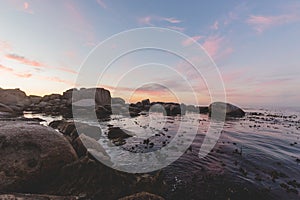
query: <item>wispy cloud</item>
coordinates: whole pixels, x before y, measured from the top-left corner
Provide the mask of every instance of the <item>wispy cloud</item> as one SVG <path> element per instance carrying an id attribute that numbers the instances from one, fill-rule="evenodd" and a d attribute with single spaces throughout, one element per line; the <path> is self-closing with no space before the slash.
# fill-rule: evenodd
<path id="1" fill-rule="evenodd" d="M 222 37 L 214 36 L 210 36 L 202 43 L 203 47 L 208 53 L 211 57 L 215 57 L 216 56 L 218 52 L 221 47 L 221 45 L 224 40 L 224 38 Z"/>
<path id="2" fill-rule="evenodd" d="M 96 1 L 102 8 L 107 9 L 107 7 L 106 3 L 102 0 L 96 0 Z"/>
<path id="3" fill-rule="evenodd" d="M 139 24 L 144 25 L 148 25 L 153 26 L 152 22 L 151 24 L 152 18 L 151 16 L 147 16 L 145 17 L 139 18 L 138 20 Z"/>
<path id="4" fill-rule="evenodd" d="M 272 27 L 278 26 L 295 22 L 299 22 L 300 20 L 300 15 L 296 14 L 282 14 L 284 15 L 272 16 L 254 15 L 250 15 L 246 21 L 246 23 L 252 26 L 256 31 L 256 32 L 261 33 L 268 29 Z"/>
<path id="5" fill-rule="evenodd" d="M 194 36 L 184 40 L 183 42 L 182 40 L 182 45 L 186 47 L 187 46 L 189 46 L 195 42 L 197 42 L 204 37 L 200 35 L 196 35 L 198 36 Z"/>
<path id="6" fill-rule="evenodd" d="M 1 41 L 0 39 L 0 52 L 4 52 L 12 49 L 12 47 L 8 42 L 4 41 Z"/>
<path id="7" fill-rule="evenodd" d="M 15 54 L 8 54 L 7 53 L 6 58 L 17 61 L 26 65 L 28 65 L 36 67 L 45 67 L 47 66 L 37 61 L 31 60 L 28 59 L 22 56 Z"/>
<path id="8" fill-rule="evenodd" d="M 181 23 L 182 21 L 175 18 L 160 18 L 160 20 L 168 22 L 174 24 Z"/>
<path id="9" fill-rule="evenodd" d="M 216 30 L 220 29 L 219 28 L 219 22 L 217 21 L 215 21 L 213 25 L 212 24 L 211 29 Z"/>
<path id="10" fill-rule="evenodd" d="M 165 27 L 176 31 L 183 32 L 185 31 L 185 28 L 184 27 L 174 26 L 169 26 Z"/>
<path id="11" fill-rule="evenodd" d="M 34 14 L 33 10 L 31 8 L 30 4 L 28 2 L 24 2 L 23 5 L 23 11 L 30 14 Z"/>
<path id="12" fill-rule="evenodd" d="M 76 74 L 78 73 L 74 70 L 66 67 L 53 67 L 41 62 L 29 59 L 23 56 L 22 56 L 15 54 L 7 54 L 6 57 L 7 58 L 18 62 L 22 64 L 38 68 L 47 68 L 61 71 L 71 73 Z"/>
<path id="13" fill-rule="evenodd" d="M 29 78 L 33 75 L 30 73 L 22 72 L 18 72 L 14 70 L 14 69 L 0 64 L 0 71 L 3 71 L 11 74 L 20 78 Z"/>
<path id="14" fill-rule="evenodd" d="M 171 17 L 152 16 L 144 16 L 146 17 L 142 17 L 138 19 L 139 24 L 143 25 L 147 25 L 154 26 L 154 22 L 166 22 L 170 24 L 178 24 L 182 22 L 183 21 L 173 17 Z"/>
<path id="15" fill-rule="evenodd" d="M 0 64 L 0 70 L 5 71 L 12 72 L 15 71 L 11 68 L 4 66 Z"/>
<path id="16" fill-rule="evenodd" d="M 15 76 L 22 78 L 28 78 L 32 77 L 32 74 L 30 73 L 14 73 Z"/>
<path id="17" fill-rule="evenodd" d="M 78 72 L 74 70 L 67 67 L 57 67 L 56 69 L 66 72 L 74 74 L 77 74 Z"/>

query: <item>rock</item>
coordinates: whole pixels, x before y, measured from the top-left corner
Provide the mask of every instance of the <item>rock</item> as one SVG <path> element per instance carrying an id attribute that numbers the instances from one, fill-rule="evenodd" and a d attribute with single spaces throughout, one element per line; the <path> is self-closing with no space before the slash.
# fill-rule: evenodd
<path id="1" fill-rule="evenodd" d="M 191 105 L 187 105 L 186 108 L 186 110 L 190 112 L 194 112 L 199 113 L 199 108 L 197 106 Z"/>
<path id="2" fill-rule="evenodd" d="M 8 106 L 1 103 L 0 104 L 0 117 L 3 116 L 3 117 L 7 117 L 12 116 L 10 117 L 16 116 L 16 112 L 11 108 Z"/>
<path id="3" fill-rule="evenodd" d="M 63 166 L 75 161 L 77 157 L 76 153 L 65 137 L 54 130 L 52 128 L 43 126 L 35 122 L 13 121 L 1 121 L 0 126 L 0 191 L 23 192 L 38 192 L 40 188 L 46 185 L 49 180 L 50 182 L 53 178 Z"/>
<path id="4" fill-rule="evenodd" d="M 125 105 L 125 100 L 119 97 L 115 97 L 111 99 L 111 104 L 116 104 Z"/>
<path id="5" fill-rule="evenodd" d="M 209 107 L 205 106 L 200 106 L 198 110 L 200 110 L 200 114 L 208 114 L 209 112 Z"/>
<path id="6" fill-rule="evenodd" d="M 33 104 L 37 104 L 41 101 L 42 97 L 34 95 L 30 95 L 29 98 L 31 103 Z"/>
<path id="7" fill-rule="evenodd" d="M 14 110 L 17 111 L 21 111 L 31 104 L 31 103 L 25 92 L 24 92 L 19 89 L 1 89 L 0 87 L 0 103 L 1 103 L 10 107 Z"/>
<path id="8" fill-rule="evenodd" d="M 0 197 L 0 199 L 11 200 L 75 200 L 79 199 L 79 197 L 71 196 L 56 196 L 44 194 L 1 194 Z"/>
<path id="9" fill-rule="evenodd" d="M 62 97 L 62 95 L 58 94 L 49 94 L 51 95 L 46 95 L 43 97 L 42 97 L 41 101 L 47 102 L 48 101 L 57 99 L 61 99 Z"/>
<path id="10" fill-rule="evenodd" d="M 231 104 L 222 102 L 215 102 L 211 104 L 210 103 L 209 110 L 209 116 L 211 117 L 220 118 L 224 115 L 226 117 L 243 117 L 245 116 L 245 112 L 240 108 Z"/>
<path id="11" fill-rule="evenodd" d="M 138 193 L 125 197 L 118 199 L 121 200 L 163 200 L 165 199 L 160 196 L 146 192 L 141 192 L 139 193 Z"/>
<path id="12" fill-rule="evenodd" d="M 109 91 L 102 88 L 92 88 L 86 89 L 85 88 L 78 90 L 72 89 L 65 92 L 64 91 L 63 98 L 70 99 L 71 99 L 76 102 L 77 101 L 84 99 L 95 99 L 95 103 L 98 105 L 102 106 L 111 104 L 111 96 Z"/>
<path id="13" fill-rule="evenodd" d="M 77 141 L 77 143 L 79 139 L 80 140 L 82 145 L 84 145 L 78 148 L 81 150 L 85 148 L 88 153 L 95 159 L 99 160 L 99 159 L 103 162 L 110 162 L 110 157 L 107 153 L 105 149 L 103 148 L 101 144 L 94 139 L 90 137 L 85 135 L 86 134 L 80 134 L 80 136 L 76 139 Z M 78 143 L 79 145 L 80 143 L 80 142 Z"/>
<path id="14" fill-rule="evenodd" d="M 146 100 L 142 100 L 142 102 L 141 102 L 144 107 L 147 106 L 151 105 L 150 104 L 150 100 L 148 99 L 144 99 Z"/>
<path id="15" fill-rule="evenodd" d="M 167 186 L 164 181 L 164 174 L 157 172 L 149 174 L 133 174 L 127 173 L 113 169 L 95 160 L 88 157 L 83 157 L 78 160 L 68 165 L 64 166 L 54 178 L 55 178 L 43 192 L 48 194 L 65 195 L 71 194 L 74 195 L 86 196 L 82 199 L 116 199 L 133 194 L 139 191 L 147 191 L 158 194 L 163 194 L 166 192 Z"/>
<path id="16" fill-rule="evenodd" d="M 132 136 L 128 134 L 120 128 L 118 127 L 109 127 L 108 132 L 108 139 L 112 140 L 114 144 L 118 146 L 118 145 L 122 145 L 125 144 L 125 139 L 131 137 L 132 137 Z"/>
<path id="17" fill-rule="evenodd" d="M 168 103 L 164 105 L 165 113 L 168 116 L 174 116 L 178 115 L 185 114 L 185 110 L 182 108 L 181 107 L 179 104 L 172 103 Z"/>

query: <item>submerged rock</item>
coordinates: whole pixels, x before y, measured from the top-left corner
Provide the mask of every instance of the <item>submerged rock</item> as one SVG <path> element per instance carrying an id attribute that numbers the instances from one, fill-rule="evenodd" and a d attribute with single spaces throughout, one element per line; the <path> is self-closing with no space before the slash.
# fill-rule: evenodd
<path id="1" fill-rule="evenodd" d="M 209 109 L 209 116 L 212 117 L 216 118 L 229 117 L 243 117 L 245 116 L 245 112 L 240 108 L 234 105 L 228 103 L 220 102 L 215 102 L 211 104 L 210 105 L 208 109 Z"/>
<path id="2" fill-rule="evenodd" d="M 77 155 L 72 147 L 65 137 L 49 127 L 46 127 L 33 122 L 15 121 L 5 121 L 0 123 L 0 158 L 1 156 L 0 165 L 0 191 L 25 192 L 32 192 L 39 191 L 40 186 L 45 184 L 50 181 L 60 168 L 76 160 L 77 160 Z"/>
<path id="3" fill-rule="evenodd" d="M 118 146 L 118 145 L 122 145 L 125 144 L 125 139 L 131 137 L 132 137 L 132 136 L 128 134 L 120 128 L 118 127 L 110 127 L 108 130 L 108 139 L 112 140 L 114 144 Z"/>

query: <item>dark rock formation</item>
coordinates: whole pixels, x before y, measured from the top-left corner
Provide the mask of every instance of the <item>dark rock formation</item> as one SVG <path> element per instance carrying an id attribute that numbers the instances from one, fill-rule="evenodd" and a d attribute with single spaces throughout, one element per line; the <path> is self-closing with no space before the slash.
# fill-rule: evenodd
<path id="1" fill-rule="evenodd" d="M 25 192 L 35 192 L 39 191 L 41 185 L 51 181 L 53 177 L 60 169 L 62 167 L 76 160 L 77 156 L 73 148 L 65 138 L 50 127 L 46 127 L 33 122 L 15 121 L 0 121 L 0 128 L 0 191 Z"/>
<path id="2" fill-rule="evenodd" d="M 108 139 L 112 140 L 114 144 L 118 146 L 119 145 L 125 144 L 125 139 L 131 137 L 132 137 L 132 136 L 128 134 L 123 130 L 118 127 L 110 127 L 108 133 Z"/>
<path id="3" fill-rule="evenodd" d="M 209 107 L 209 116 L 218 119 L 218 118 L 227 117 L 243 117 L 245 116 L 245 112 L 240 108 L 231 104 L 222 102 L 213 102 Z"/>

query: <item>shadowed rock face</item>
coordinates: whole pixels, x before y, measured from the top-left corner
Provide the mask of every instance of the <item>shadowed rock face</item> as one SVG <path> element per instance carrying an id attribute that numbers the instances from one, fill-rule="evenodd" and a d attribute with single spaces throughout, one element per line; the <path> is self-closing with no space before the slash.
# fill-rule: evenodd
<path id="1" fill-rule="evenodd" d="M 209 116 L 211 117 L 218 118 L 222 118 L 222 116 L 229 117 L 243 117 L 245 116 L 245 112 L 240 108 L 234 105 L 228 103 L 220 102 L 213 102 L 209 107 Z"/>
<path id="2" fill-rule="evenodd" d="M 74 150 L 65 137 L 60 134 L 51 128 L 43 126 L 33 122 L 9 121 L 2 122 L 0 124 L 0 191 L 34 192 L 39 190 L 39 186 L 44 184 L 53 178 L 53 177 L 61 167 L 78 159 Z"/>
<path id="3" fill-rule="evenodd" d="M 26 107 L 30 105 L 30 101 L 29 99 L 24 92 L 19 89 L 1 89 L 0 87 L 0 103 L 1 103 L 8 106 L 15 111 L 19 112 L 23 110 Z"/>
<path id="4" fill-rule="evenodd" d="M 79 101 L 83 99 L 90 99 L 90 97 L 95 97 L 95 101 L 96 105 L 100 105 L 102 106 L 107 105 L 111 105 L 111 96 L 109 91 L 105 89 L 101 88 L 90 88 L 86 89 L 84 88 L 79 90 L 75 89 L 70 89 L 63 93 L 63 98 L 68 100 L 72 100 L 72 97 L 74 102 Z"/>

